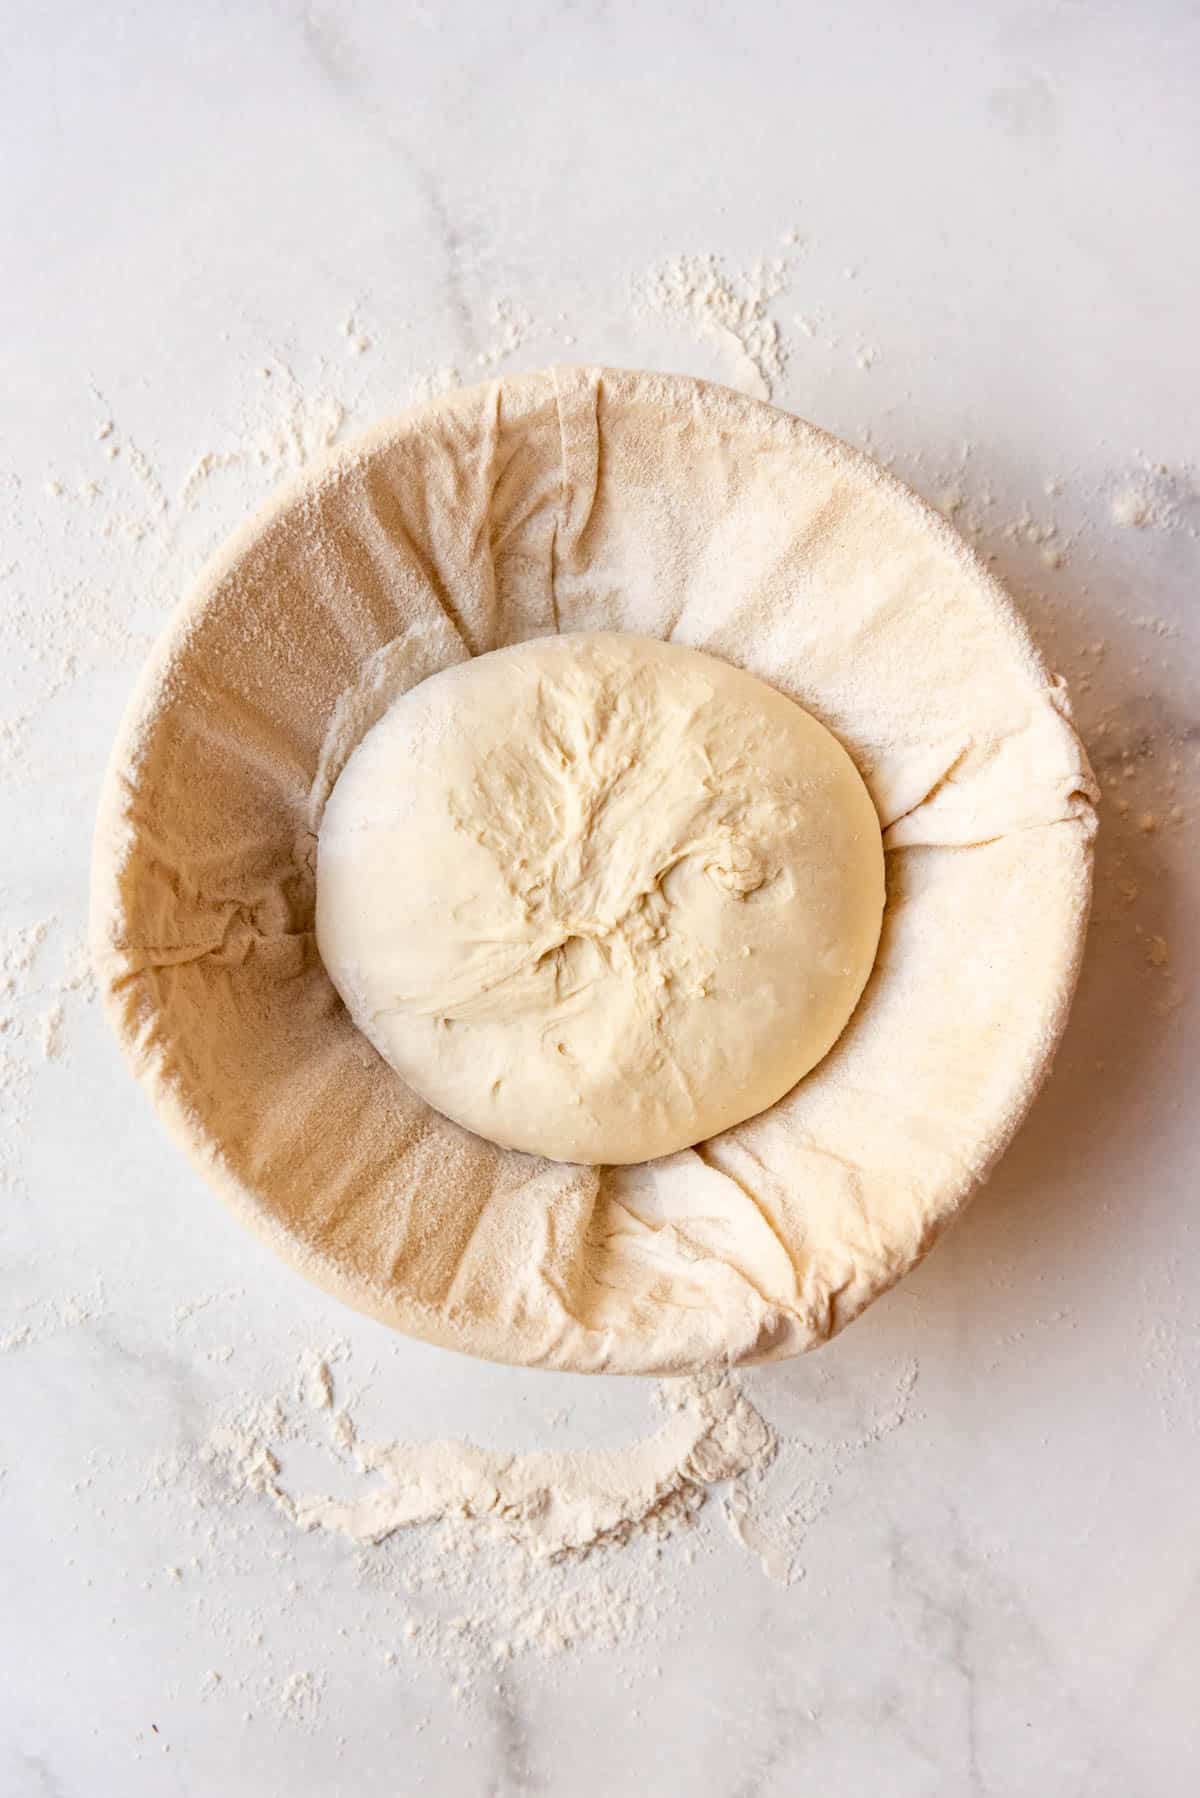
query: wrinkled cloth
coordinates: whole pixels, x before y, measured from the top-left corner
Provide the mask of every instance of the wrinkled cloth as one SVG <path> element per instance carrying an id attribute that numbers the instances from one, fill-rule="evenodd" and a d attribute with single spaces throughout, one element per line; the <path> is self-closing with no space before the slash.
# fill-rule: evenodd
<path id="1" fill-rule="evenodd" d="M 345 451 L 247 526 L 209 570 L 153 655 L 114 752 L 97 825 L 91 937 L 98 977 L 124 1050 L 174 1133 L 242 1218 L 307 1275 L 360 1309 L 423 1339 L 506 1361 L 568 1369 L 660 1373 L 787 1356 L 825 1340 L 917 1261 L 995 1163 L 1047 1072 L 1073 994 L 1090 899 L 1095 787 L 1060 684 L 1049 676 L 1003 592 L 952 529 L 868 459 L 804 422 L 731 392 L 684 378 L 572 367 L 490 383 L 405 415 Z M 855 1016 L 826 1059 L 770 1110 L 689 1151 L 627 1168 L 588 1168 L 532 1159 L 477 1138 L 437 1114 L 394 1076 L 352 1024 L 320 963 L 313 936 L 315 835 L 325 797 L 352 747 L 398 692 L 452 661 L 551 632 L 605 630 L 648 634 L 710 651 L 759 675 L 821 719 L 852 753 L 878 808 L 888 855 L 888 899 L 878 960 Z"/>

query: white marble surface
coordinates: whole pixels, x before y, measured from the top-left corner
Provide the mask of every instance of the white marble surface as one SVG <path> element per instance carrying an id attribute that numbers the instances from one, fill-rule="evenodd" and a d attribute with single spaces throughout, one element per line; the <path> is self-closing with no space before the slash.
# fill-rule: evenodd
<path id="1" fill-rule="evenodd" d="M 0 1407 L 0 1792 L 7 1798 L 447 1794 L 779 1798 L 809 1789 L 893 1798 L 1189 1798 L 1200 1780 L 1196 1158 L 1197 511 L 1198 263 L 1197 13 L 1191 4 L 703 4 L 132 4 L 66 0 L 7 11 L 0 74 L 0 366 L 5 404 L 0 459 L 0 892 L 10 985 L 4 990 Z M 443 1658 L 415 1653 L 403 1624 L 434 1601 L 379 1579 L 338 1539 L 301 1536 L 261 1499 L 233 1497 L 195 1457 L 231 1399 L 286 1389 L 305 1349 L 346 1338 L 337 1389 L 381 1435 L 470 1434 L 502 1448 L 634 1439 L 650 1427 L 650 1388 L 482 1368 L 393 1338 L 308 1289 L 241 1234 L 162 1138 L 84 990 L 62 990 L 85 910 L 89 826 L 103 758 L 144 646 L 204 555 L 346 410 L 348 428 L 397 406 L 427 371 L 594 359 L 730 376 L 729 346 L 674 318 L 636 316 L 630 287 L 666 258 L 702 251 L 734 272 L 766 254 L 790 257 L 786 289 L 770 302 L 791 357 L 776 399 L 877 450 L 929 494 L 955 487 L 1057 663 L 1078 680 L 1082 726 L 1110 786 L 1095 925 L 1081 993 L 1054 1081 L 991 1185 L 922 1269 L 823 1354 L 747 1381 L 808 1468 L 789 1528 L 800 1578 L 778 1584 L 730 1536 L 715 1493 L 696 1537 L 642 1557 L 657 1616 L 617 1646 L 522 1658 L 459 1695 Z M 1112 502 L 1132 490 L 1157 512 L 1141 529 L 1115 523 Z M 50 920 L 27 968 L 10 931 Z M 250 457 L 210 466 L 182 493 L 199 455 Z M 888 1408 L 916 1372 L 903 1418 Z"/>

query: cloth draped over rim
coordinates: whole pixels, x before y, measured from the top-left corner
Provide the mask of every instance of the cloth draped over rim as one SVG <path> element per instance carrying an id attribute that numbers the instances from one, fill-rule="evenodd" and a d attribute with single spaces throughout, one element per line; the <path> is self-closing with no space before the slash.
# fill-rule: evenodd
<path id="1" fill-rule="evenodd" d="M 406 414 L 341 452 L 246 526 L 207 572 L 157 648 L 123 725 L 102 796 L 94 864 L 91 941 L 101 989 L 126 1054 L 172 1131 L 244 1221 L 305 1274 L 353 1305 L 415 1336 L 502 1361 L 575 1370 L 668 1373 L 788 1356 L 824 1341 L 917 1261 L 995 1163 L 1045 1076 L 1067 1016 L 1090 902 L 1095 787 L 1060 684 L 1047 673 L 1005 594 L 954 531 L 868 458 L 795 417 L 694 379 L 593 368 L 562 368 L 491 382 Z M 496 1147 L 448 1122 L 399 1082 L 353 1026 L 321 965 L 313 936 L 315 833 L 324 801 L 350 750 L 397 693 L 452 661 L 551 632 L 613 630 L 685 642 L 749 669 L 814 713 L 852 753 L 879 810 L 888 857 L 888 899 L 878 961 L 857 1012 L 828 1057 L 770 1110 L 689 1151 L 637 1167 L 593 1169 L 541 1161 Z"/>

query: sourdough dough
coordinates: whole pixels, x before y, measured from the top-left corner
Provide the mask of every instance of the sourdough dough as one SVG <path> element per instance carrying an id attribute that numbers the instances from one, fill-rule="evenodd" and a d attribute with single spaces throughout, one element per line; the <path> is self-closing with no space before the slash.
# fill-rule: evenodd
<path id="1" fill-rule="evenodd" d="M 324 963 L 356 1022 L 392 1067 L 441 1113 L 507 1147 L 577 1163 L 631 1163 L 662 1156 L 714 1135 L 775 1103 L 830 1049 L 857 1003 L 876 952 L 884 899 L 883 850 L 875 808 L 848 754 L 819 722 L 763 683 L 705 654 L 652 640 L 605 633 L 551 638 L 497 651 L 431 677 L 397 701 L 353 753 L 326 806 L 320 837 L 315 930 Z"/>
<path id="2" fill-rule="evenodd" d="M 827 1339 L 918 1260 L 992 1167 L 1045 1077 L 1067 1018 L 1090 902 L 1095 790 L 1060 682 L 1049 674 L 1002 589 L 953 530 L 871 460 L 801 420 L 701 381 L 608 369 L 570 368 L 492 381 L 401 417 L 340 453 L 249 524 L 211 567 L 157 649 L 117 743 L 97 825 L 92 938 L 100 988 L 130 1061 L 182 1144 L 245 1221 L 307 1275 L 366 1311 L 422 1338 L 499 1359 L 563 1369 L 674 1373 L 795 1353 Z M 314 930 L 317 835 L 327 794 L 357 744 L 400 694 L 435 672 L 533 638 L 610 630 L 680 642 L 752 672 L 821 721 L 849 751 L 876 804 L 887 858 L 887 900 L 878 955 L 857 1009 L 830 1052 L 773 1106 L 702 1143 L 651 1163 L 595 1167 L 521 1156 L 452 1124 L 385 1065 L 350 1019 L 319 957 Z"/>

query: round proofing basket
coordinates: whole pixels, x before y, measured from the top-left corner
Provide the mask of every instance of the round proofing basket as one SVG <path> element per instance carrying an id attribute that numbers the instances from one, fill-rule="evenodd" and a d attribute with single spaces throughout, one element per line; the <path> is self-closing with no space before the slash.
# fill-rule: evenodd
<path id="1" fill-rule="evenodd" d="M 1001 589 L 946 523 L 868 459 L 804 422 L 732 392 L 680 377 L 572 367 L 490 383 L 402 416 L 340 454 L 247 525 L 208 571 L 156 649 L 123 726 L 102 797 L 95 857 L 91 935 L 100 984 L 124 1051 L 169 1127 L 240 1217 L 304 1274 L 356 1307 L 418 1337 L 503 1361 L 584 1370 L 671 1372 L 790 1355 L 825 1340 L 914 1264 L 996 1161 L 1046 1074 L 1065 1021 L 1079 963 L 1090 895 L 1095 789 L 1065 703 Z M 399 691 L 463 657 L 554 632 L 624 630 L 689 644 L 747 668 L 813 712 L 853 754 L 878 808 L 888 856 L 888 900 L 878 961 L 857 1012 L 827 1059 L 770 1110 L 681 1155 L 619 1170 L 552 1164 L 495 1147 L 442 1118 L 399 1081 L 353 1026 L 320 963 L 313 936 L 315 836 L 325 796 L 356 739 Z"/>

